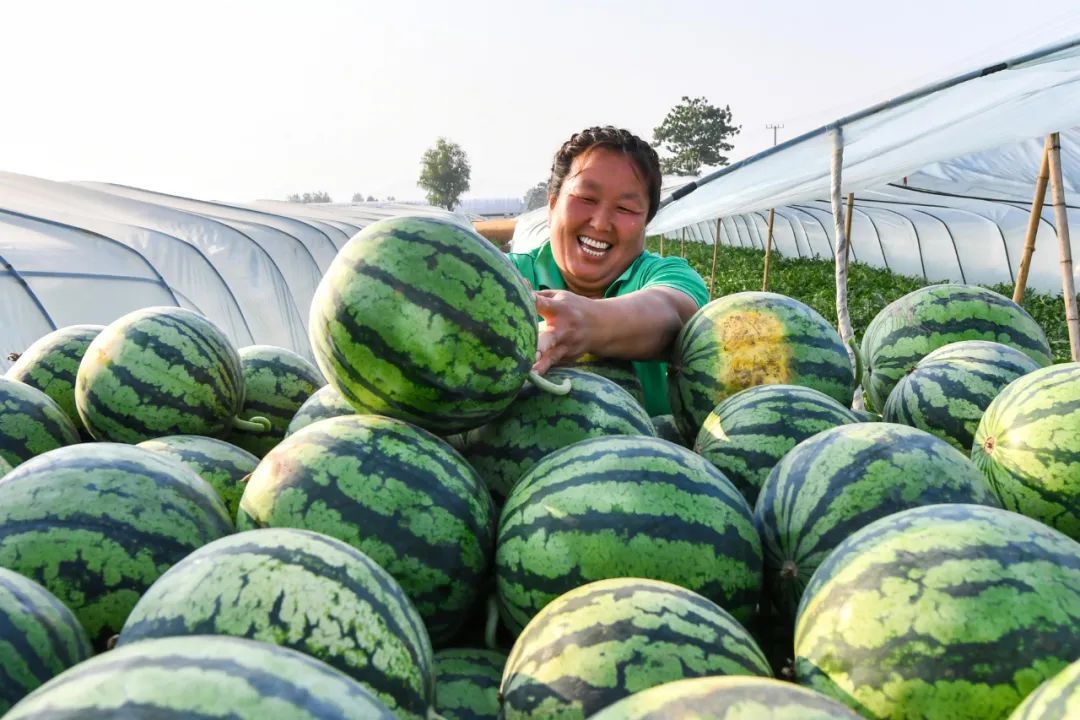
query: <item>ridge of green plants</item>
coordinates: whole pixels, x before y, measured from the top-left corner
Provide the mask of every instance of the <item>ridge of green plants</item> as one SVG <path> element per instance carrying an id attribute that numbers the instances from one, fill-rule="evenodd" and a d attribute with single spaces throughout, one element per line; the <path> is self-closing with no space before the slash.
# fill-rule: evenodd
<path id="1" fill-rule="evenodd" d="M 803 301 L 831 322 L 836 322 L 834 265 L 832 259 L 785 258 L 774 251 L 771 258 L 769 290 Z M 852 325 L 858 341 L 876 314 L 891 302 L 918 288 L 947 281 L 928 282 L 922 279 L 898 274 L 852 261 L 848 273 L 848 302 Z M 721 246 L 718 250 L 714 298 L 737 292 L 761 290 L 765 255 L 758 249 Z M 1062 296 L 1027 289 L 1021 304 L 1046 332 L 1055 362 L 1069 362 L 1071 357 Z M 687 241 L 685 245 L 686 260 L 709 283 L 712 264 L 713 245 Z M 984 286 L 1010 298 L 1014 287 L 1007 282 Z M 665 240 L 664 255 L 679 255 L 681 245 L 678 240 Z M 646 247 L 650 252 L 659 253 L 659 236 L 647 237 Z"/>

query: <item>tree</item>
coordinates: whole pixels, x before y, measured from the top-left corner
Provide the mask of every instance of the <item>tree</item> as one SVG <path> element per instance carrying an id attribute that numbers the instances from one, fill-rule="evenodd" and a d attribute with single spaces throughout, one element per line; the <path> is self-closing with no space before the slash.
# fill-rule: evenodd
<path id="1" fill-rule="evenodd" d="M 732 114 L 729 106 L 718 108 L 710 104 L 705 97 L 691 98 L 683 95 L 682 102 L 671 109 L 658 128 L 654 128 L 653 145 L 661 146 L 673 156 L 660 159 L 662 172 L 680 175 L 697 175 L 703 165 L 715 167 L 728 165 L 728 158 L 720 153 L 732 151 L 733 146 L 726 140 L 739 133 L 741 126 L 732 125 Z"/>
<path id="2" fill-rule="evenodd" d="M 317 191 L 315 192 L 306 192 L 301 195 L 296 193 L 287 196 L 287 201 L 299 203 L 328 203 L 333 201 L 326 191 Z"/>
<path id="3" fill-rule="evenodd" d="M 421 174 L 417 185 L 426 191 L 426 197 L 429 204 L 452 210 L 458 203 L 461 195 L 469 189 L 471 170 L 466 154 L 459 145 L 440 137 L 434 146 L 425 151 L 421 161 Z"/>
<path id="4" fill-rule="evenodd" d="M 525 194 L 523 200 L 526 212 L 547 205 L 548 190 L 547 183 L 542 181 L 537 183 L 534 187 L 530 188 Z"/>
<path id="5" fill-rule="evenodd" d="M 364 193 L 353 193 L 351 202 L 364 202 Z"/>

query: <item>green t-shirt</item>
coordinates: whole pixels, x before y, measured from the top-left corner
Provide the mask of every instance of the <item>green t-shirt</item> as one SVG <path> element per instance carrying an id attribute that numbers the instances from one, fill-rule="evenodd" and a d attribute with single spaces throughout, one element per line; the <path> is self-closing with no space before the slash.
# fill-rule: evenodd
<path id="1" fill-rule="evenodd" d="M 605 291 L 603 297 L 607 298 L 625 295 L 650 286 L 666 286 L 682 291 L 694 300 L 699 308 L 708 301 L 708 293 L 703 279 L 684 259 L 677 257 L 660 257 L 645 250 Z M 509 257 L 533 289 L 567 289 L 548 242 L 538 248 L 528 253 L 510 253 Z M 643 387 L 646 411 L 652 416 L 670 413 L 666 380 L 667 364 L 661 361 L 631 361 Z"/>

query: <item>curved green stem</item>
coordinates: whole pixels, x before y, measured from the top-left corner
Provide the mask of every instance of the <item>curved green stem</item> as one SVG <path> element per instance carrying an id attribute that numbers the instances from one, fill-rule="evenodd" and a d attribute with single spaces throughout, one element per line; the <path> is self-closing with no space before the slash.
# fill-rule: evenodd
<path id="1" fill-rule="evenodd" d="M 557 395 L 565 395 L 569 393 L 572 388 L 571 382 L 568 378 L 557 384 L 548 380 L 535 371 L 530 371 L 529 376 L 529 381 L 539 389 Z"/>
<path id="2" fill-rule="evenodd" d="M 235 416 L 232 421 L 232 428 L 252 432 L 268 432 L 271 428 L 271 423 L 267 418 L 260 416 L 255 416 L 247 420 Z"/>
<path id="3" fill-rule="evenodd" d="M 864 360 L 859 347 L 853 336 L 848 341 L 848 345 L 851 349 L 855 360 L 855 392 L 862 392 L 864 365 Z M 865 406 L 873 412 L 878 412 L 873 407 L 868 394 L 863 393 Z"/>
<path id="4" fill-rule="evenodd" d="M 485 646 L 491 650 L 495 650 L 497 642 L 497 631 L 499 618 L 498 613 L 497 603 L 494 593 L 488 596 L 487 610 L 487 614 L 484 637 Z"/>

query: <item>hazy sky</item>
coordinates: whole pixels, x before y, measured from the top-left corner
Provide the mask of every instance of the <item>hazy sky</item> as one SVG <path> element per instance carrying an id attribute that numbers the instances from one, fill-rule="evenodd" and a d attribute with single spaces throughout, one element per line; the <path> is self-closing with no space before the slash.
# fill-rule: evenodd
<path id="1" fill-rule="evenodd" d="M 773 144 L 766 123 L 783 123 L 779 138 L 789 138 L 856 110 L 939 79 L 1080 33 L 1080 4 L 1077 0 L 1009 1 L 902 0 L 898 2 L 739 2 L 678 0 L 568 1 L 513 2 L 386 0 L 234 1 L 61 2 L 0 0 L 0 169 L 54 179 L 108 181 L 201 198 L 242 201 L 324 189 L 336 200 L 348 200 L 354 192 L 405 199 L 423 198 L 416 184 L 421 154 L 441 135 L 463 145 L 472 165 L 472 197 L 518 197 L 547 174 L 553 152 L 570 133 L 592 124 L 616 124 L 648 137 L 682 95 L 705 96 L 716 105 L 730 105 L 742 132 L 735 138 L 734 160 Z"/>

